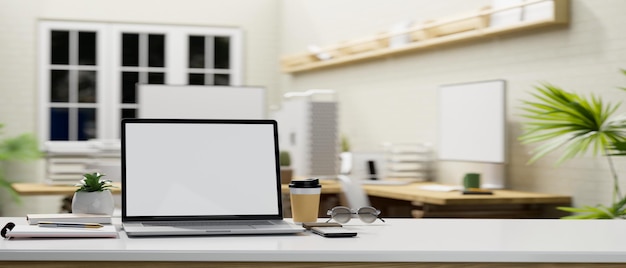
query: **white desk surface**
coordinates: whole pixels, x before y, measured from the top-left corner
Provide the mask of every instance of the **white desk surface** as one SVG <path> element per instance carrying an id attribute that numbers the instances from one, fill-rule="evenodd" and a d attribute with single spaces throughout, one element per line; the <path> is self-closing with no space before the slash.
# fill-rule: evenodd
<path id="1" fill-rule="evenodd" d="M 621 220 L 512 220 L 490 219 L 387 219 L 387 223 L 363 224 L 356 218 L 344 227 L 359 232 L 356 238 L 324 238 L 308 232 L 296 235 L 174 237 L 146 238 L 128 238 L 122 230 L 118 239 L 107 238 L 49 239 L 0 239 L 0 260 L 59 261 L 205 261 L 316 262 L 531 262 L 626 263 L 626 222 Z M 0 218 L 2 227 L 11 220 L 17 224 L 27 224 L 23 218 Z"/>

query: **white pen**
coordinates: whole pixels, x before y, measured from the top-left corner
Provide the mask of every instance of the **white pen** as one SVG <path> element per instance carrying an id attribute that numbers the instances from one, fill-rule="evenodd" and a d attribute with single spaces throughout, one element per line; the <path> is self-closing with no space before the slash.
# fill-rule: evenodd
<path id="1" fill-rule="evenodd" d="M 81 223 L 61 222 L 39 222 L 38 225 L 40 227 L 50 227 L 54 228 L 61 227 L 82 228 L 99 228 L 103 227 L 103 225 L 98 223 Z"/>

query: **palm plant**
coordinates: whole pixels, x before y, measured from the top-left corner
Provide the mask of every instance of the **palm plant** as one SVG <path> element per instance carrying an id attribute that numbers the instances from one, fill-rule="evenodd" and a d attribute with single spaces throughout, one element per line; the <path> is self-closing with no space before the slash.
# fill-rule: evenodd
<path id="1" fill-rule="evenodd" d="M 36 159 L 40 157 L 41 154 L 38 148 L 38 144 L 34 136 L 30 134 L 23 134 L 16 137 L 12 137 L 0 139 L 0 164 L 6 161 L 18 160 L 19 161 Z M 11 194 L 12 198 L 15 202 L 19 202 L 19 195 L 11 187 L 11 182 L 6 179 L 1 164 L 0 166 L 0 189 L 4 188 Z M 0 131 L 5 125 L 0 124 Z M 2 133 L 0 132 L 0 138 Z"/>
<path id="2" fill-rule="evenodd" d="M 579 214 L 565 217 L 582 219 L 593 218 L 626 218 L 626 198 L 623 197 L 619 187 L 619 179 L 611 155 L 626 155 L 626 116 L 622 115 L 615 116 L 615 112 L 620 104 L 612 104 L 603 102 L 600 98 L 592 94 L 589 99 L 574 93 L 573 94 L 553 85 L 545 84 L 536 88 L 538 92 L 531 95 L 537 100 L 531 101 L 523 101 L 525 114 L 522 116 L 532 120 L 523 124 L 525 132 L 518 139 L 523 143 L 529 143 L 544 142 L 532 151 L 533 157 L 528 161 L 531 163 L 557 149 L 562 149 L 565 153 L 559 158 L 558 163 L 586 153 L 591 149 L 594 156 L 601 154 L 606 156 L 612 176 L 613 184 L 612 205 L 608 207 L 603 205 L 591 206 L 584 206 L 579 208 L 569 207 L 562 207 L 558 209 Z M 621 70 L 625 75 L 626 70 Z"/>

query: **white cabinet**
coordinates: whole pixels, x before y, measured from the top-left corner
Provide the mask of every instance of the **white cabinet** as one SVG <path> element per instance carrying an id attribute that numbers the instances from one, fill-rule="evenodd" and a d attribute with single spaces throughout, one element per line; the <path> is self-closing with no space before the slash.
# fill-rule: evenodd
<path id="1" fill-rule="evenodd" d="M 281 109 L 274 112 L 272 117 L 278 122 L 279 146 L 281 151 L 287 151 L 291 154 L 292 166 L 295 176 L 334 176 L 338 174 L 339 158 L 338 111 L 337 103 L 332 100 L 317 100 L 310 96 L 302 96 L 285 99 Z"/>

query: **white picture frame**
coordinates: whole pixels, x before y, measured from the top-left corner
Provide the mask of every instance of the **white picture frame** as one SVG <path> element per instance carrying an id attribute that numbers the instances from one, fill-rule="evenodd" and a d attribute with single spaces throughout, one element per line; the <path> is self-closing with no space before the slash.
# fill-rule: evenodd
<path id="1" fill-rule="evenodd" d="M 506 97 L 505 92 L 506 84 L 504 80 L 487 81 L 447 85 L 441 86 L 439 92 L 440 125 L 439 154 L 439 160 L 497 163 L 506 163 L 505 149 L 506 145 Z"/>

